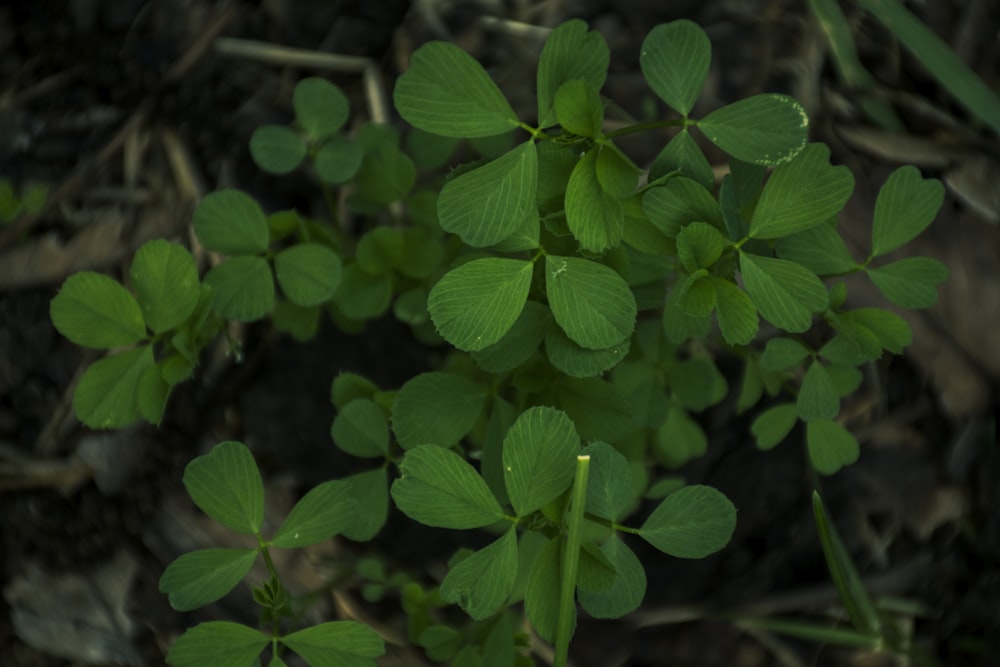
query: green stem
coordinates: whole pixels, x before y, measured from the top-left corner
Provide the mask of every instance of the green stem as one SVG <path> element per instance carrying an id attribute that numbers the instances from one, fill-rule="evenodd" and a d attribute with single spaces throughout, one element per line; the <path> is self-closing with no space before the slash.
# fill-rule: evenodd
<path id="1" fill-rule="evenodd" d="M 564 547 L 561 589 L 556 639 L 554 667 L 565 667 L 567 663 L 569 646 L 575 623 L 575 600 L 576 580 L 579 563 L 580 533 L 583 519 L 590 460 L 589 455 L 578 455 L 577 460 L 576 473 L 567 515 L 568 532 Z"/>

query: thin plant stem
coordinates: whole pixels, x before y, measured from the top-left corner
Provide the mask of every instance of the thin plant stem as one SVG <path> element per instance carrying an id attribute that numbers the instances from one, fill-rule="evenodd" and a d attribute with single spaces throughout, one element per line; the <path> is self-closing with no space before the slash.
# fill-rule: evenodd
<path id="1" fill-rule="evenodd" d="M 569 646 L 575 623 L 575 600 L 576 580 L 579 563 L 580 534 L 583 520 L 590 459 L 589 455 L 578 455 L 577 460 L 576 473 L 568 510 L 567 523 L 568 530 L 564 548 L 559 610 L 556 634 L 554 667 L 565 667 L 567 663 Z"/>

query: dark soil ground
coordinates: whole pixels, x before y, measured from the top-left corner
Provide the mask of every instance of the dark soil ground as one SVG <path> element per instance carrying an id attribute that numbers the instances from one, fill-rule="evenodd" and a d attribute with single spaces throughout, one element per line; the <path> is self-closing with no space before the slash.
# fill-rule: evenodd
<path id="1" fill-rule="evenodd" d="M 121 276 L 134 249 L 151 237 L 188 240 L 191 213 L 199 197 L 219 186 L 244 188 L 269 207 L 319 207 L 310 183 L 261 176 L 248 157 L 247 139 L 258 123 L 287 120 L 291 86 L 304 75 L 325 75 L 349 92 L 356 117 L 364 119 L 421 42 L 450 38 L 481 59 L 513 101 L 527 100 L 533 89 L 532 62 L 541 44 L 533 34 L 510 34 L 508 19 L 550 28 L 567 17 L 582 17 L 604 34 L 612 48 L 612 70 L 605 93 L 636 116 L 655 103 L 637 75 L 641 38 L 657 23 L 686 16 L 706 28 L 715 50 L 712 72 L 696 113 L 765 89 L 794 94 L 808 107 L 814 132 L 855 175 L 859 186 L 842 222 L 849 240 L 863 242 L 878 186 L 896 165 L 912 161 L 949 184 L 949 195 L 935 224 L 907 253 L 938 256 L 952 271 L 937 307 L 910 317 L 916 338 L 905 356 L 873 365 L 845 413 L 862 443 L 862 460 L 829 480 L 810 476 L 799 444 L 758 453 L 748 437 L 749 420 L 727 404 L 707 415 L 711 452 L 682 471 L 691 480 L 715 484 L 740 508 L 733 544 L 712 558 L 688 563 L 641 551 L 651 583 L 641 610 L 616 622 L 581 621 L 572 657 L 577 667 L 646 666 L 880 665 L 893 663 L 855 651 L 739 629 L 721 613 L 817 618 L 836 616 L 837 601 L 823 564 L 808 499 L 817 482 L 871 591 L 901 604 L 900 620 L 943 665 L 1000 665 L 1000 456 L 996 436 L 1000 314 L 1000 149 L 881 27 L 852 6 L 847 9 L 862 60 L 878 79 L 876 94 L 892 102 L 910 129 L 904 137 L 888 137 L 865 123 L 854 93 L 840 83 L 808 3 L 791 0 L 728 0 L 720 2 L 445 0 L 211 2 L 207 0 L 40 0 L 0 4 L 0 176 L 16 184 L 40 181 L 53 189 L 46 209 L 0 228 L 0 662 L 3 666 L 157 665 L 182 629 L 207 618 L 254 621 L 254 611 L 228 599 L 197 614 L 174 613 L 156 588 L 165 564 L 193 547 L 225 546 L 230 538 L 198 515 L 179 484 L 184 463 L 220 440 L 239 439 L 251 446 L 265 472 L 271 513 L 279 517 L 304 487 L 352 471 L 329 441 L 329 382 L 338 371 L 354 370 L 392 388 L 437 360 L 391 320 L 375 322 L 361 338 L 325 328 L 314 343 L 298 345 L 260 325 L 244 330 L 244 359 L 239 363 L 215 349 L 197 378 L 176 391 L 161 428 L 139 426 L 115 433 L 90 432 L 75 421 L 70 404 L 74 382 L 95 356 L 62 340 L 48 320 L 48 304 L 64 277 L 83 268 Z M 996 90 L 1000 85 L 1000 7 L 988 0 L 915 3 L 923 18 Z M 397 519 L 369 546 L 331 545 L 281 565 L 304 588 L 331 576 L 319 563 L 365 549 L 421 577 L 439 571 L 456 544 L 419 535 Z M 363 77 L 356 68 L 323 69 L 221 54 L 218 38 L 236 38 L 372 59 L 382 78 Z M 403 617 L 395 604 L 368 605 L 349 589 L 329 603 L 340 617 L 358 616 L 398 635 Z M 428 664 L 414 652 L 392 646 L 384 665 Z M 641 165 L 652 159 L 644 142 L 624 146 Z M 882 303 L 860 285 L 850 293 L 857 304 Z"/>

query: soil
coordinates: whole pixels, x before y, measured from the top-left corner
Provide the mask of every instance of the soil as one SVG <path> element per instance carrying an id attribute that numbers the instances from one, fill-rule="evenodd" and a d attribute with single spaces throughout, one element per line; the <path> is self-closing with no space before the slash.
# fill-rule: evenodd
<path id="1" fill-rule="evenodd" d="M 996 665 L 1000 659 L 1000 460 L 996 434 L 1000 350 L 993 333 L 1000 325 L 1000 210 L 991 174 L 1000 173 L 1000 147 L 877 22 L 850 4 L 846 8 L 862 60 L 906 124 L 904 139 L 877 132 L 858 111 L 858 93 L 841 82 L 807 3 L 784 0 L 697 2 L 484 0 L 243 2 L 198 0 L 42 0 L 0 5 L 0 176 L 16 185 L 38 181 L 52 187 L 47 207 L 0 229 L 0 663 L 13 666 L 160 665 L 171 642 L 190 624 L 211 618 L 255 622 L 253 609 L 228 599 L 192 615 L 174 612 L 156 587 L 164 566 L 182 552 L 232 540 L 195 511 L 179 482 L 185 463 L 218 441 L 236 438 L 250 445 L 265 473 L 270 515 L 281 516 L 304 488 L 356 469 L 330 443 L 329 381 L 340 371 L 356 371 L 391 389 L 441 360 L 391 318 L 372 322 L 364 336 L 347 335 L 326 324 L 312 343 L 297 344 L 260 324 L 242 330 L 243 359 L 213 348 L 198 377 L 175 391 L 162 426 L 92 433 L 72 417 L 71 392 L 84 367 L 98 357 L 67 342 L 50 325 L 47 305 L 66 275 L 86 268 L 121 278 L 135 249 L 151 237 L 189 241 L 191 213 L 199 198 L 216 187 L 242 187 L 271 209 L 323 210 L 317 191 L 306 180 L 263 176 L 248 158 L 247 139 L 259 123 L 288 120 L 291 87 L 301 76 L 325 75 L 347 91 L 359 119 L 380 91 L 384 97 L 415 47 L 432 38 L 450 38 L 484 62 L 516 106 L 530 105 L 538 40 L 508 29 L 525 23 L 551 28 L 567 17 L 582 17 L 605 35 L 613 51 L 606 93 L 620 109 L 664 111 L 642 85 L 637 64 L 642 37 L 656 23 L 688 17 L 706 28 L 715 49 L 711 76 L 694 115 L 762 90 L 794 94 L 808 107 L 814 132 L 855 175 L 858 189 L 840 224 L 860 257 L 878 186 L 896 165 L 911 161 L 949 184 L 949 195 L 935 225 L 906 253 L 938 256 L 952 272 L 936 307 L 909 317 L 916 339 L 905 355 L 873 364 L 844 413 L 863 444 L 861 461 L 830 478 L 810 475 L 800 442 L 759 453 L 748 436 L 750 419 L 729 402 L 705 414 L 710 452 L 681 471 L 688 480 L 716 485 L 739 507 L 739 527 L 729 548 L 705 560 L 680 562 L 636 545 L 650 578 L 641 610 L 613 623 L 581 618 L 571 658 L 578 667 L 869 665 L 894 664 L 862 652 L 740 628 L 731 617 L 837 618 L 839 606 L 816 537 L 809 496 L 817 485 L 871 591 L 898 604 L 900 621 L 941 665 Z M 368 545 L 331 544 L 285 564 L 303 587 L 331 577 L 321 564 L 372 553 L 418 577 L 435 576 L 459 544 L 448 532 L 425 534 L 394 515 L 380 537 Z M 995 91 L 1000 86 L 999 7 L 987 0 L 949 0 L 912 7 Z M 324 70 L 222 54 L 219 38 L 257 40 L 314 52 L 367 57 L 382 75 L 374 90 L 357 70 Z M 367 604 L 352 591 L 319 609 L 344 614 L 350 600 L 358 616 L 396 633 L 405 621 L 396 600 Z M 428 665 L 417 653 L 392 647 L 382 665 Z M 650 140 L 623 145 L 639 164 L 650 163 Z M 851 285 L 851 299 L 858 304 L 883 303 L 868 287 Z M 732 386 L 740 380 L 737 365 L 724 369 Z M 970 172 L 988 186 L 968 185 Z"/>

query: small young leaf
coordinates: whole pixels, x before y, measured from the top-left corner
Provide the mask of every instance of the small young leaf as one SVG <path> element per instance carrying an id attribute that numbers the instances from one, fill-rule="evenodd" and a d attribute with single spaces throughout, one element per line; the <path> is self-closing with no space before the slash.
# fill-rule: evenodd
<path id="1" fill-rule="evenodd" d="M 854 179 L 849 169 L 843 166 L 832 166 L 829 161 L 830 151 L 826 145 L 813 143 L 807 146 L 789 162 L 776 168 L 767 182 L 755 209 L 750 225 L 749 234 L 751 238 L 768 239 L 784 236 L 810 228 L 832 218 L 843 208 L 853 191 Z"/>
<path id="2" fill-rule="evenodd" d="M 725 106 L 710 113 L 697 123 L 700 130 L 717 146 L 738 159 L 758 165 L 777 166 L 791 159 L 806 146 L 809 120 L 804 108 L 796 100 L 781 94 L 766 93 L 753 96 Z"/>
<path id="3" fill-rule="evenodd" d="M 604 106 L 597 89 L 585 79 L 573 79 L 562 84 L 557 91 L 554 100 L 554 108 L 558 122 L 565 130 L 582 137 L 597 137 L 600 133 L 603 121 Z"/>
<path id="4" fill-rule="evenodd" d="M 525 593 L 525 612 L 532 626 L 540 637 L 548 641 L 554 641 L 557 626 L 560 621 L 566 622 L 559 618 L 559 603 L 562 574 L 562 554 L 563 538 L 555 537 L 546 543 L 534 563 Z M 568 621 L 575 627 L 576 618 L 574 605 L 573 610 L 573 618 Z"/>
<path id="5" fill-rule="evenodd" d="M 283 175 L 294 171 L 303 161 L 307 153 L 307 147 L 301 136 L 285 125 L 260 125 L 252 134 L 249 144 L 250 153 L 255 163 L 266 172 L 277 175 Z"/>
<path id="6" fill-rule="evenodd" d="M 739 264 L 745 287 L 763 317 L 779 328 L 795 333 L 804 332 L 810 327 L 813 313 L 822 311 L 828 304 L 828 294 L 822 282 L 813 274 L 799 265 L 789 261 L 765 257 L 741 252 Z"/>
<path id="7" fill-rule="evenodd" d="M 723 548 L 730 541 L 736 522 L 736 509 L 724 495 L 712 487 L 693 485 L 681 489 L 671 494 L 657 507 L 640 528 L 640 536 L 659 550 L 679 558 L 702 558 Z"/>
<path id="8" fill-rule="evenodd" d="M 917 309 L 928 308 L 936 303 L 938 296 L 936 287 L 948 278 L 948 269 L 940 261 L 925 257 L 913 257 L 903 259 L 881 267 L 867 269 L 868 276 L 885 297 L 895 304 L 904 308 Z"/>
<path id="9" fill-rule="evenodd" d="M 687 128 L 682 128 L 670 141 L 657 156 L 650 167 L 649 176 L 650 181 L 658 179 L 673 171 L 679 171 L 681 175 L 695 181 L 707 190 L 712 190 L 715 186 L 715 176 L 711 165 Z"/>
<path id="10" fill-rule="evenodd" d="M 50 316 L 56 329 L 71 342 L 81 346 L 100 349 L 130 345 L 138 342 L 146 336 L 146 329 L 139 303 L 121 284 L 106 275 L 86 271 L 74 274 L 68 277 L 50 304 Z"/>
<path id="11" fill-rule="evenodd" d="M 342 268 L 340 280 L 333 297 L 337 307 L 345 317 L 355 320 L 364 320 L 378 317 L 387 311 L 390 305 L 392 296 L 392 273 L 373 274 L 363 270 L 357 262 L 348 261 Z"/>
<path id="12" fill-rule="evenodd" d="M 599 149 L 591 149 L 576 165 L 567 184 L 565 196 L 565 214 L 568 227 L 583 249 L 596 253 L 600 253 L 619 244 L 622 238 L 624 223 L 624 211 L 619 199 L 605 192 L 600 185 L 596 171 Z"/>
<path id="13" fill-rule="evenodd" d="M 627 355 L 630 348 L 630 342 L 627 338 L 620 344 L 604 350 L 588 350 L 576 344 L 558 327 L 550 327 L 545 336 L 545 349 L 547 358 L 554 368 L 572 377 L 580 378 L 597 376 L 617 365 Z"/>
<path id="14" fill-rule="evenodd" d="M 517 572 L 517 548 L 516 529 L 512 526 L 500 538 L 461 561 L 458 565 L 452 567 L 441 583 L 440 594 L 443 601 L 457 604 L 475 620 L 483 620 L 495 614 L 506 602 L 512 590 Z"/>
<path id="15" fill-rule="evenodd" d="M 838 413 L 840 408 L 840 401 L 831 379 L 825 367 L 818 361 L 814 360 L 810 365 L 803 379 L 796 402 L 799 418 L 805 422 L 833 419 Z"/>
<path id="16" fill-rule="evenodd" d="M 341 410 L 349 403 L 357 399 L 371 399 L 379 390 L 377 385 L 369 379 L 355 373 L 347 372 L 340 372 L 332 381 L 330 390 L 331 402 L 337 410 Z"/>
<path id="17" fill-rule="evenodd" d="M 472 352 L 482 350 L 499 341 L 511 328 L 517 320 L 525 304 L 531 284 L 533 263 L 525 260 L 491 257 L 471 261 L 445 274 L 433 287 L 428 297 L 428 310 L 436 328 L 443 337 L 459 349 Z"/>
<path id="18" fill-rule="evenodd" d="M 351 455 L 361 457 L 383 457 L 388 454 L 389 440 L 388 422 L 382 408 L 367 398 L 359 398 L 351 401 L 341 407 L 331 426 L 331 436 L 338 447 Z"/>
<path id="19" fill-rule="evenodd" d="M 194 229 L 201 243 L 209 250 L 229 255 L 252 255 L 267 252 L 269 240 L 268 221 L 259 204 L 241 191 L 230 189 L 224 189 L 210 193 L 204 197 L 194 214 Z"/>
<path id="20" fill-rule="evenodd" d="M 577 18 L 561 23 L 548 37 L 540 55 L 537 73 L 538 124 L 540 128 L 546 128 L 557 122 L 553 105 L 558 89 L 566 82 L 576 79 L 586 80 L 597 92 L 601 89 L 606 79 L 610 58 L 610 51 L 602 35 L 596 31 L 588 31 L 587 23 Z"/>
<path id="21" fill-rule="evenodd" d="M 239 322 L 249 322 L 262 318 L 274 308 L 274 282 L 270 267 L 266 259 L 258 256 L 237 256 L 229 259 L 214 267 L 205 275 L 205 283 L 212 288 L 212 309 L 224 318 Z"/>
<path id="22" fill-rule="evenodd" d="M 348 119 L 349 105 L 347 98 L 336 85 L 324 79 L 316 77 L 308 77 L 299 81 L 293 92 L 293 106 L 298 124 L 314 139 L 320 139 L 332 135 L 342 128 Z"/>
<path id="23" fill-rule="evenodd" d="M 237 532 L 248 534 L 258 534 L 263 521 L 263 484 L 255 461 L 249 449 L 240 442 L 227 441 L 218 444 L 209 452 L 194 459 L 186 466 L 182 481 L 195 504 L 213 519 Z"/>
<path id="24" fill-rule="evenodd" d="M 699 269 L 708 269 L 718 260 L 729 243 L 716 227 L 704 222 L 692 222 L 681 229 L 676 238 L 678 259 L 688 272 L 693 273 Z"/>
<path id="25" fill-rule="evenodd" d="M 389 502 L 389 489 L 386 468 L 383 467 L 349 476 L 343 480 L 351 485 L 350 497 L 354 499 L 360 509 L 351 516 L 350 523 L 341 530 L 341 535 L 356 542 L 363 542 L 372 539 L 384 526 L 388 516 Z"/>
<path id="26" fill-rule="evenodd" d="M 197 269 L 189 252 L 180 245 L 161 240 L 154 240 L 146 243 L 136 252 L 130 270 L 132 285 L 136 292 L 145 323 L 154 333 L 161 333 L 178 326 L 186 320 L 196 308 L 200 298 L 200 288 Z"/>
<path id="27" fill-rule="evenodd" d="M 441 229 L 459 235 L 465 243 L 474 247 L 491 246 L 511 236 L 527 222 L 536 221 L 537 155 L 534 142 L 528 140 L 493 161 L 448 180 L 438 197 L 438 213 Z"/>
<path id="28" fill-rule="evenodd" d="M 611 521 L 619 520 L 628 507 L 632 499 L 631 475 L 627 458 L 611 445 L 602 441 L 592 442 L 580 452 L 591 457 L 591 463 L 586 496 L 586 512 Z"/>
<path id="29" fill-rule="evenodd" d="M 797 365 L 809 355 L 809 350 L 803 344 L 796 340 L 784 337 L 780 337 L 769 340 L 760 358 L 760 365 L 765 370 L 775 372 L 785 371 Z"/>
<path id="30" fill-rule="evenodd" d="M 73 397 L 73 409 L 80 421 L 92 428 L 98 429 L 121 428 L 139 420 L 142 415 L 137 396 L 140 379 L 147 369 L 155 368 L 151 345 L 144 345 L 137 348 L 103 358 L 89 366 L 75 389 Z"/>
<path id="31" fill-rule="evenodd" d="M 759 322 L 756 308 L 752 300 L 745 292 L 732 282 L 726 279 L 714 277 L 710 279 L 716 294 L 716 315 L 722 335 L 726 342 L 731 345 L 747 345 L 756 337 L 759 327 Z"/>
<path id="32" fill-rule="evenodd" d="M 217 667 L 246 667 L 253 664 L 270 640 L 268 636 L 257 630 L 241 624 L 225 621 L 211 621 L 199 624 L 189 629 L 177 639 L 171 647 L 166 657 L 166 663 L 175 667 L 203 667 L 208 664 Z"/>
<path id="33" fill-rule="evenodd" d="M 301 243 L 282 250 L 275 257 L 275 273 L 278 283 L 285 294 L 295 305 L 304 306 L 319 305 L 333 296 L 341 276 L 341 263 L 339 257 L 326 246 L 316 243 Z"/>
<path id="34" fill-rule="evenodd" d="M 271 539 L 271 544 L 280 548 L 292 548 L 309 546 L 329 539 L 352 523 L 353 515 L 361 511 L 351 496 L 351 485 L 345 481 L 333 480 L 315 486 L 295 504 L 279 529 Z"/>
<path id="35" fill-rule="evenodd" d="M 558 385 L 556 393 L 556 404 L 569 415 L 581 437 L 587 441 L 601 440 L 613 443 L 633 426 L 631 408 L 618 388 L 609 382 L 599 378 L 564 378 Z"/>
<path id="36" fill-rule="evenodd" d="M 625 280 L 611 268 L 596 262 L 576 257 L 562 257 L 550 255 L 545 258 L 545 283 L 550 306 L 556 321 L 571 340 L 585 348 L 595 350 L 609 348 L 619 344 L 634 331 L 637 308 L 635 299 Z"/>
<path id="37" fill-rule="evenodd" d="M 796 405 L 791 403 L 784 403 L 770 408 L 761 413 L 754 421 L 751 426 L 751 432 L 754 436 L 757 448 L 761 450 L 769 450 L 784 440 L 791 431 L 797 420 L 798 413 Z"/>
<path id="38" fill-rule="evenodd" d="M 502 509 L 482 478 L 468 462 L 454 452 L 435 445 L 421 445 L 408 451 L 399 466 L 401 475 L 392 485 L 391 494 L 396 506 L 410 518 L 425 525 L 455 529 L 466 529 L 477 528 L 492 524 L 504 518 Z"/>
<path id="39" fill-rule="evenodd" d="M 789 260 L 801 265 L 817 275 L 831 275 L 849 272 L 856 268 L 857 264 L 834 225 L 825 223 L 816 225 L 800 232 L 774 239 L 774 247 L 779 258 Z"/>
<path id="40" fill-rule="evenodd" d="M 820 419 L 808 423 L 806 427 L 807 446 L 810 460 L 814 468 L 822 474 L 831 475 L 835 473 L 844 466 L 856 462 L 859 457 L 860 451 L 857 439 L 841 425 L 834 421 Z"/>
<path id="41" fill-rule="evenodd" d="M 348 181 L 357 174 L 363 162 L 364 152 L 360 144 L 350 139 L 343 137 L 334 137 L 322 143 L 316 151 L 314 158 L 314 163 L 317 175 L 322 182 L 333 184 L 340 184 Z"/>
<path id="42" fill-rule="evenodd" d="M 497 374 L 513 370 L 529 359 L 545 337 L 551 321 L 551 313 L 547 307 L 535 301 L 528 300 L 512 326 L 497 342 L 481 350 L 472 353 L 472 357 L 483 370 Z"/>
<path id="43" fill-rule="evenodd" d="M 303 629 L 281 637 L 280 642 L 302 657 L 313 667 L 376 667 L 376 658 L 385 654 L 384 640 L 371 627 L 355 621 L 331 621 Z"/>
<path id="44" fill-rule="evenodd" d="M 919 170 L 913 166 L 903 166 L 894 171 L 880 190 L 875 206 L 872 236 L 872 256 L 877 257 L 895 250 L 919 235 L 934 219 L 943 202 L 945 189 L 939 180 L 922 178 Z"/>
<path id="45" fill-rule="evenodd" d="M 640 53 L 640 66 L 645 79 L 656 94 L 669 106 L 686 117 L 700 93 L 708 74 L 711 61 L 711 44 L 705 32 L 694 22 L 682 19 L 656 26 L 646 35 Z"/>
<path id="46" fill-rule="evenodd" d="M 204 549 L 183 554 L 168 566 L 159 581 L 159 591 L 168 595 L 171 606 L 178 611 L 190 611 L 219 600 L 227 594 L 246 576 L 257 556 L 257 549 Z"/>
<path id="47" fill-rule="evenodd" d="M 405 383 L 396 395 L 392 410 L 392 427 L 400 446 L 406 449 L 425 444 L 432 444 L 447 448 L 454 445 L 471 430 L 480 416 L 486 397 L 486 391 L 482 386 L 458 375 L 442 372 L 428 372 L 415 376 Z"/>
<path id="48" fill-rule="evenodd" d="M 572 482 L 575 470 L 575 461 L 580 448 L 580 441 L 573 423 L 565 413 L 549 407 L 534 407 L 527 410 L 518 417 L 503 441 L 502 456 L 505 484 L 512 505 L 518 516 L 525 516 L 547 504 L 562 494 Z"/>
<path id="49" fill-rule="evenodd" d="M 402 117 L 413 126 L 435 134 L 452 137 L 482 137 L 500 134 L 517 126 L 519 121 L 516 114 L 502 93 L 483 68 L 472 56 L 453 44 L 436 41 L 423 45 L 412 54 L 409 69 L 398 78 L 393 93 L 396 108 Z"/>
<path id="50" fill-rule="evenodd" d="M 578 591 L 578 597 L 581 605 L 592 617 L 611 619 L 619 618 L 634 611 L 641 605 L 647 586 L 645 571 L 641 562 L 627 545 L 617 535 L 612 535 L 600 548 L 617 572 L 615 579 L 611 586 L 605 590 L 597 592 Z"/>

